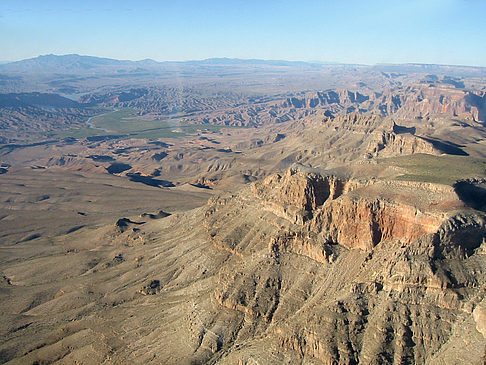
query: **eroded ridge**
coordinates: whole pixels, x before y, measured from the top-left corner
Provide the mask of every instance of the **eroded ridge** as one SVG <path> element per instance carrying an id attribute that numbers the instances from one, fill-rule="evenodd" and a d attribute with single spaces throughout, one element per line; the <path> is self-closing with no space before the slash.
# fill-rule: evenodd
<path id="1" fill-rule="evenodd" d="M 454 349 L 461 340 L 457 333 L 461 329 L 471 332 L 471 341 L 484 347 L 485 339 L 474 329 L 484 330 L 483 307 L 476 307 L 485 294 L 480 288 L 484 281 L 483 247 L 486 228 L 484 215 L 465 206 L 450 186 L 424 183 L 354 179 L 290 170 L 285 173 L 273 175 L 235 195 L 212 199 L 205 212 L 205 223 L 213 246 L 231 253 L 228 262 L 220 271 L 214 297 L 219 305 L 242 313 L 246 319 L 235 341 L 240 345 L 227 351 L 221 363 L 244 362 L 257 358 L 261 361 L 271 363 L 287 360 L 306 359 L 312 363 L 398 363 L 403 362 L 436 363 L 459 358 L 476 363 L 484 355 L 483 349 L 457 354 Z M 260 333 L 266 340 L 249 339 L 250 334 Z M 267 347 L 273 349 L 272 355 L 266 352 Z"/>

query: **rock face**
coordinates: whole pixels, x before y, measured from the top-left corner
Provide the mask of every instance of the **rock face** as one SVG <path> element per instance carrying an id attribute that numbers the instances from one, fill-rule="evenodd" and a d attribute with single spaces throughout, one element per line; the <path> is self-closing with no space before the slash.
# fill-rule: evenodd
<path id="1" fill-rule="evenodd" d="M 439 363 L 445 359 L 465 359 L 479 364 L 484 353 L 454 354 L 450 351 L 458 340 L 453 333 L 464 326 L 471 330 L 475 325 L 482 334 L 484 325 L 482 309 L 473 309 L 482 292 L 479 288 L 485 280 L 484 275 L 476 276 L 483 256 L 480 251 L 486 231 L 483 215 L 465 209 L 451 187 L 431 184 L 402 182 L 358 181 L 312 173 L 289 171 L 283 175 L 271 176 L 240 195 L 212 200 L 205 214 L 209 236 L 215 247 L 230 252 L 232 264 L 221 269 L 215 294 L 216 300 L 224 307 L 243 313 L 246 319 L 237 341 L 241 347 L 231 349 L 220 363 L 247 362 L 256 357 L 264 363 L 302 361 L 312 363 Z M 263 334 L 267 341 L 245 340 L 248 329 Z M 472 340 L 482 347 L 486 343 L 481 335 Z M 273 356 L 266 353 L 267 346 L 273 349 Z"/>
<path id="2" fill-rule="evenodd" d="M 93 240 L 97 232 L 80 233 L 78 244 L 89 242 L 88 250 L 68 253 L 72 256 L 68 266 L 63 255 L 56 264 L 43 258 L 27 268 L 14 265 L 3 271 L 6 309 L 27 282 L 30 291 L 17 312 L 8 314 L 16 321 L 14 327 L 5 329 L 0 355 L 3 362 L 24 363 L 63 361 L 71 363 L 91 355 L 93 363 L 141 363 L 155 362 L 171 364 L 209 363 L 216 364 L 407 364 L 484 363 L 486 345 L 484 303 L 486 296 L 486 220 L 483 213 L 466 206 L 459 198 L 454 187 L 436 184 L 386 180 L 361 180 L 313 171 L 292 169 L 254 183 L 239 192 L 212 198 L 206 206 L 187 212 L 137 223 L 127 218 L 119 220 L 118 225 L 102 228 L 101 240 Z M 48 270 L 56 282 L 47 288 L 40 272 Z"/>
<path id="3" fill-rule="evenodd" d="M 245 106 L 234 110 L 230 113 L 218 113 L 204 119 L 208 123 L 231 125 L 255 125 L 294 120 L 324 111 L 328 117 L 337 117 L 355 112 L 385 117 L 390 116 L 401 119 L 425 118 L 435 116 L 460 117 L 465 120 L 476 121 L 486 121 L 486 97 L 484 92 L 472 92 L 441 85 L 437 86 L 411 85 L 412 86 L 385 89 L 378 92 L 356 91 L 340 89 L 308 93 L 303 95 L 293 96 L 280 101 L 272 101 L 254 106 Z"/>
<path id="4" fill-rule="evenodd" d="M 307 94 L 300 98 L 296 97 L 290 98 L 282 102 L 281 107 L 285 108 L 308 109 L 327 109 L 334 114 L 355 112 L 368 112 L 375 115 L 386 116 L 394 115 L 401 118 L 421 118 L 433 115 L 440 115 L 459 116 L 476 121 L 485 119 L 485 106 L 486 101 L 484 92 L 472 92 L 458 89 L 451 87 L 437 86 L 413 85 L 405 88 L 390 89 L 368 94 L 342 89 Z"/>
<path id="5" fill-rule="evenodd" d="M 267 212 L 285 221 L 287 225 L 282 224 L 281 228 L 295 228 L 294 233 L 283 230 L 285 239 L 278 237 L 274 242 L 288 242 L 284 245 L 287 250 L 290 246 L 289 241 L 296 242 L 306 236 L 312 241 L 321 242 L 316 246 L 337 245 L 350 249 L 357 248 L 368 251 L 380 243 L 392 241 L 407 245 L 424 236 L 437 233 L 442 224 L 447 221 L 448 211 L 463 208 L 463 203 L 459 201 L 452 187 L 431 184 L 407 182 L 362 181 L 293 170 L 289 169 L 286 173 L 273 175 L 251 186 L 251 208 L 238 205 L 239 209 L 250 209 L 256 212 Z M 225 205 L 225 200 L 218 200 L 206 215 L 212 218 L 206 224 L 212 229 L 211 238 L 217 242 L 220 234 L 214 231 L 220 220 L 218 215 L 214 218 L 214 210 L 220 205 Z M 233 250 L 238 247 L 236 239 L 227 248 Z M 243 220 L 237 221 L 244 226 L 250 227 L 251 223 Z M 218 245 L 225 247 L 228 240 L 220 239 Z M 303 242 L 295 244 L 303 246 Z M 410 194 L 415 197 L 410 199 Z"/>
<path id="6" fill-rule="evenodd" d="M 335 199 L 360 185 L 360 182 L 354 182 L 346 181 L 333 176 L 328 176 L 324 177 L 318 174 L 298 174 L 292 170 L 288 170 L 285 175 L 276 174 L 269 177 L 262 182 L 258 182 L 252 185 L 252 190 L 256 197 L 262 200 L 266 209 L 285 216 L 295 222 L 302 223 L 311 217 L 310 212 L 323 205 L 326 201 Z"/>
<path id="7" fill-rule="evenodd" d="M 470 92 L 445 84 L 435 85 L 413 84 L 406 87 L 387 88 L 372 92 L 365 90 L 336 89 L 314 92 L 262 97 L 244 97 L 235 93 L 207 95 L 191 90 L 181 90 L 177 88 L 156 88 L 130 89 L 126 91 L 110 92 L 105 94 L 87 95 L 81 98 L 82 103 L 89 105 L 101 105 L 119 108 L 127 107 L 137 109 L 141 115 L 149 113 L 160 118 L 184 112 L 191 123 L 239 126 L 260 126 L 291 121 L 325 112 L 326 116 L 335 117 L 355 112 L 375 115 L 384 117 L 391 116 L 403 119 L 424 118 L 436 115 L 443 115 L 451 117 L 460 117 L 473 121 L 484 121 L 486 117 L 486 97 L 484 92 Z"/>
<path id="8" fill-rule="evenodd" d="M 368 250 L 383 241 L 398 240 L 405 244 L 409 244 L 416 239 L 427 234 L 436 232 L 441 223 L 441 217 L 427 212 L 423 213 L 414 207 L 408 205 L 384 202 L 379 200 L 372 200 L 350 197 L 341 199 L 317 214 L 313 224 L 313 229 L 318 232 L 329 232 L 328 242 L 336 242 L 348 248 L 359 248 Z"/>
<path id="9" fill-rule="evenodd" d="M 374 138 L 369 142 L 367 151 L 365 152 L 370 156 L 376 156 L 385 157 L 406 154 L 422 153 L 435 154 L 439 154 L 440 152 L 433 144 L 423 139 L 409 135 L 397 134 L 393 132 L 383 131 L 380 135 L 380 133 L 375 134 Z"/>

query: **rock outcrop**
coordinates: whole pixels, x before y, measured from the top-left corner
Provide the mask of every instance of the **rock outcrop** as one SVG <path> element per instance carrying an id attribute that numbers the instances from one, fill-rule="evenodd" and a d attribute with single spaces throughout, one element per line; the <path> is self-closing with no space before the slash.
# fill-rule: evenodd
<path id="1" fill-rule="evenodd" d="M 310 237 L 321 242 L 318 246 L 331 245 L 338 245 L 348 248 L 357 248 L 368 250 L 383 242 L 394 241 L 407 245 L 419 238 L 430 234 L 437 233 L 442 224 L 448 220 L 449 212 L 463 207 L 452 187 L 422 183 L 391 181 L 363 181 L 316 173 L 302 172 L 290 169 L 284 174 L 276 174 L 252 185 L 248 192 L 241 197 L 232 197 L 235 201 L 227 208 L 219 208 L 226 205 L 226 199 L 213 201 L 206 214 L 209 219 L 206 224 L 211 230 L 211 238 L 217 242 L 223 232 L 216 232 L 221 217 L 217 213 L 220 209 L 229 217 L 237 214 L 234 210 L 238 209 L 270 214 L 287 223 L 274 225 L 281 228 L 284 236 L 274 239 L 276 246 L 285 246 L 288 251 L 291 242 L 295 242 L 302 252 L 304 245 L 301 241 L 303 237 Z M 234 250 L 239 248 L 241 234 L 248 234 L 252 225 L 249 221 L 256 217 L 252 214 L 245 223 L 245 219 L 239 220 L 239 236 L 235 237 L 232 231 L 219 241 L 219 245 Z M 412 199 L 408 193 L 415 195 Z M 288 242 L 281 245 L 277 242 Z M 292 227 L 295 231 L 289 232 Z"/>
<path id="2" fill-rule="evenodd" d="M 223 96 L 219 94 L 214 95 L 201 93 L 200 91 L 175 88 L 152 88 L 132 89 L 101 94 L 86 95 L 81 98 L 82 103 L 89 105 L 102 105 L 107 107 L 134 108 L 142 115 L 149 114 L 160 118 L 180 114 L 187 116 L 187 121 L 199 124 L 211 124 L 233 126 L 252 126 L 269 125 L 296 120 L 305 117 L 324 113 L 331 117 L 349 114 L 353 112 L 370 114 L 384 117 L 389 116 L 405 119 L 424 118 L 436 115 L 455 117 L 459 116 L 472 121 L 484 121 L 486 117 L 486 100 L 484 92 L 472 92 L 446 84 L 413 84 L 406 87 L 399 86 L 372 92 L 366 89 L 358 89 L 354 90 L 341 88 L 314 92 L 278 95 L 263 97 L 244 97 L 235 93 L 227 93 Z"/>
<path id="3" fill-rule="evenodd" d="M 100 231 L 78 230 L 69 237 L 78 236 L 79 251 L 70 252 L 71 260 L 67 264 L 65 257 L 41 258 L 28 268 L 13 266 L 3 270 L 6 304 L 15 301 L 15 294 L 27 287 L 30 294 L 18 310 L 16 324 L 6 330 L 0 359 L 19 363 L 52 362 L 57 358 L 69 363 L 84 356 L 97 356 L 92 362 L 145 363 L 152 361 L 163 363 L 265 364 L 306 363 L 312 364 L 451 363 L 483 364 L 486 346 L 484 303 L 486 297 L 485 216 L 459 199 L 455 187 L 426 183 L 372 179 L 361 180 L 304 169 L 294 169 L 266 178 L 238 192 L 212 198 L 206 206 L 184 213 L 177 213 L 162 219 L 149 219 L 141 225 L 127 217 Z M 40 274 L 47 271 L 56 280 L 47 290 Z M 91 242 L 88 250 L 82 250 L 81 243 Z"/>
<path id="4" fill-rule="evenodd" d="M 483 255 L 481 249 L 486 232 L 485 217 L 476 211 L 468 210 L 458 198 L 452 187 L 434 184 L 390 181 L 363 181 L 290 170 L 283 174 L 275 175 L 255 184 L 240 194 L 211 200 L 205 213 L 209 239 L 216 248 L 230 253 L 230 263 L 221 269 L 214 297 L 221 306 L 243 313 L 246 319 L 237 341 L 240 345 L 227 353 L 222 363 L 250 361 L 257 354 L 261 362 L 272 363 L 299 359 L 313 363 L 419 363 L 446 358 L 453 359 L 447 341 L 458 341 L 452 334 L 470 317 L 471 330 L 484 331 L 482 306 L 475 309 L 478 296 L 482 298 L 480 287 L 486 278 L 477 274 Z M 246 339 L 245 331 L 265 334 L 266 345 Z M 474 340 L 477 345 L 485 346 L 484 338 L 480 336 Z M 266 347 L 274 349 L 273 355 L 264 355 Z M 469 270 L 465 260 L 476 263 Z M 471 361 L 475 357 L 464 355 Z"/>

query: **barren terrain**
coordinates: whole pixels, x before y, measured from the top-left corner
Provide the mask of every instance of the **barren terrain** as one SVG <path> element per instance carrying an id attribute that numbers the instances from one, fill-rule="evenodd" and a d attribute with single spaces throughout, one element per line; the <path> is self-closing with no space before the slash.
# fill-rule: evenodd
<path id="1" fill-rule="evenodd" d="M 486 71 L 482 68 L 427 65 L 330 65 L 273 61 L 217 59 L 184 63 L 130 62 L 69 55 L 41 57 L 0 66 L 0 363 L 115 364 L 138 363 L 171 364 L 281 364 L 484 363 L 486 356 L 486 261 Z"/>

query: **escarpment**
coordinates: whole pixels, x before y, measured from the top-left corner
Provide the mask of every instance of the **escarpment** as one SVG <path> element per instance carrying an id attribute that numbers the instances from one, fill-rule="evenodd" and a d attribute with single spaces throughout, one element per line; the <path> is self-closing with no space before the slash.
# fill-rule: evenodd
<path id="1" fill-rule="evenodd" d="M 435 233 L 448 218 L 451 210 L 463 208 L 452 187 L 430 184 L 394 181 L 360 180 L 302 172 L 290 169 L 285 174 L 276 174 L 254 184 L 240 195 L 233 197 L 234 201 L 227 208 L 225 199 L 217 199 L 211 203 L 206 215 L 211 238 L 223 247 L 239 251 L 243 249 L 242 242 L 239 238 L 254 234 L 259 225 L 250 223 L 260 221 L 268 223 L 290 239 L 274 238 L 275 246 L 285 246 L 288 251 L 294 240 L 302 253 L 304 244 L 298 242 L 298 237 L 307 236 L 315 246 L 338 245 L 348 248 L 357 248 L 368 250 L 382 242 L 397 241 L 403 244 L 408 244 L 423 236 Z M 235 217 L 242 212 L 233 231 L 227 228 L 218 229 L 222 213 L 226 218 Z M 281 245 L 277 242 L 286 242 Z"/>
<path id="2" fill-rule="evenodd" d="M 355 113 L 350 113 L 343 116 L 327 117 L 317 120 L 311 120 L 305 124 L 296 122 L 289 125 L 288 134 L 295 138 L 289 138 L 279 142 L 282 147 L 282 153 L 285 160 L 293 159 L 295 162 L 317 166 L 327 162 L 336 164 L 354 161 L 361 161 L 375 157 L 387 157 L 423 153 L 438 155 L 444 153 L 439 144 L 428 138 L 430 131 L 424 127 L 424 123 L 408 121 L 399 121 L 374 115 Z M 299 150 L 294 150 L 295 146 L 299 146 Z M 303 150 L 300 146 L 309 146 Z M 295 145 L 295 139 L 300 143 Z"/>
<path id="3" fill-rule="evenodd" d="M 0 201 L 0 364 L 208 364 L 271 365 L 486 364 L 486 68 L 427 65 L 327 65 L 296 62 L 220 59 L 171 63 L 117 61 L 73 55 L 51 56 L 1 66 L 0 87 L 17 94 L 0 94 Z"/>
<path id="4" fill-rule="evenodd" d="M 388 131 L 384 131 L 381 133 L 376 133 L 373 139 L 369 143 L 366 153 L 370 156 L 375 156 L 386 157 L 391 156 L 412 154 L 417 153 L 440 154 L 440 151 L 431 143 L 424 139 L 410 135 L 399 135 L 393 132 Z"/>
<path id="5" fill-rule="evenodd" d="M 303 223 L 304 220 L 309 218 L 309 213 L 321 206 L 328 200 L 333 200 L 363 184 L 358 181 L 349 181 L 333 176 L 322 176 L 318 174 L 299 174 L 290 169 L 283 175 L 278 174 L 270 176 L 262 182 L 258 182 L 252 185 L 252 191 L 256 198 L 261 200 L 265 208 L 281 214 L 285 214 L 294 221 Z"/>
<path id="6" fill-rule="evenodd" d="M 220 363 L 248 362 L 256 358 L 265 364 L 298 361 L 320 364 L 385 363 L 440 363 L 445 360 L 464 359 L 471 363 L 481 363 L 483 351 L 453 352 L 460 342 L 455 333 L 462 330 L 471 332 L 470 345 L 485 349 L 486 341 L 481 334 L 484 329 L 482 306 L 475 309 L 486 293 L 479 288 L 486 282 L 483 246 L 486 229 L 485 217 L 479 212 L 469 209 L 459 200 L 452 187 L 425 183 L 352 179 L 330 175 L 291 170 L 271 176 L 234 195 L 212 199 L 204 213 L 209 240 L 218 251 L 229 252 L 228 263 L 221 268 L 213 295 L 218 305 L 241 314 L 246 318 L 233 347 L 225 352 Z M 254 340 L 258 333 L 267 340 Z"/>
<path id="7" fill-rule="evenodd" d="M 16 363 L 52 362 L 64 356 L 67 363 L 82 358 L 87 352 L 96 354 L 95 362 L 131 363 L 294 364 L 408 364 L 483 363 L 485 352 L 486 252 L 485 248 L 486 222 L 484 213 L 465 206 L 451 186 L 425 183 L 372 179 L 358 179 L 293 169 L 246 186 L 242 191 L 211 198 L 206 206 L 189 211 L 150 219 L 151 214 L 121 219 L 86 235 L 83 228 L 68 234 L 86 240 L 89 249 L 69 252 L 73 260 L 66 264 L 64 255 L 55 257 L 48 263 L 42 258 L 28 268 L 15 266 L 4 270 L 2 288 L 11 304 L 17 292 L 27 287 L 32 289 L 31 296 L 18 309 L 19 320 L 9 333 L 2 359 Z M 39 273 L 48 270 L 55 279 L 53 286 L 47 291 Z M 95 282 L 103 283 L 99 290 L 92 287 Z M 77 276 L 64 276 L 77 270 Z M 39 335 L 48 340 L 39 342 Z M 67 342 L 77 338 L 83 341 Z"/>

